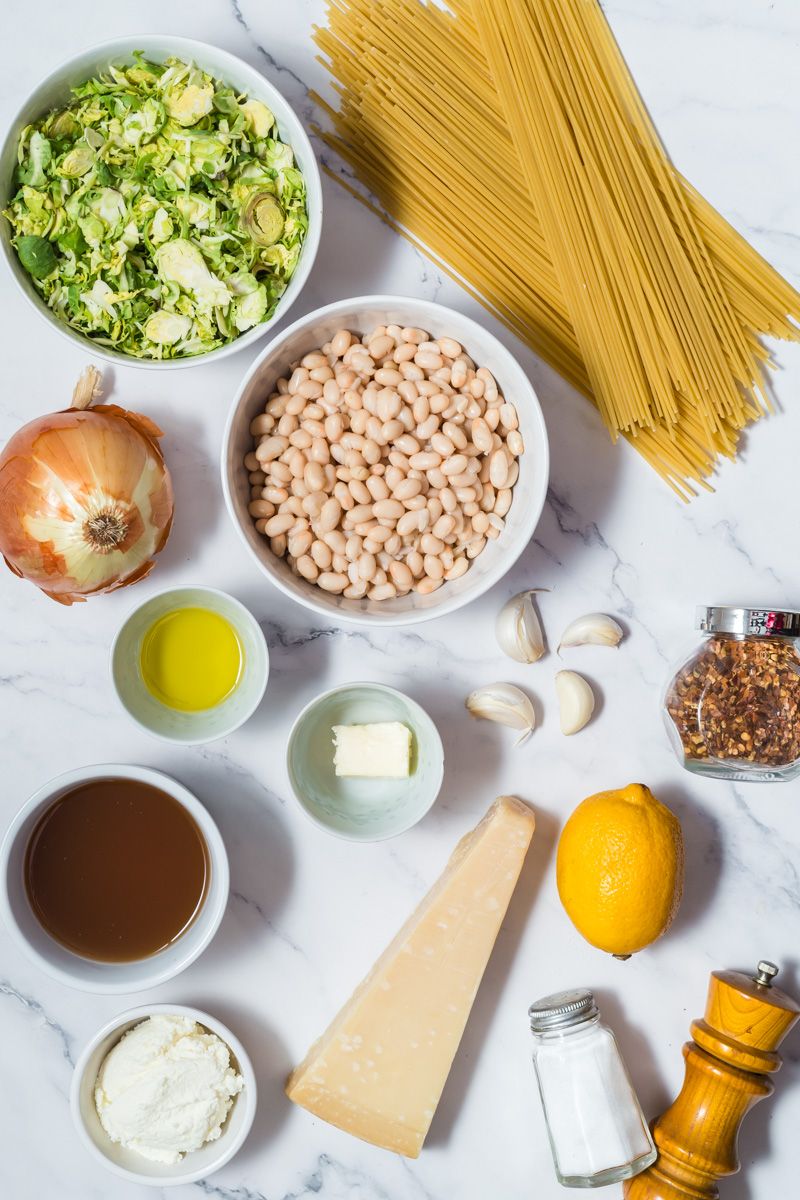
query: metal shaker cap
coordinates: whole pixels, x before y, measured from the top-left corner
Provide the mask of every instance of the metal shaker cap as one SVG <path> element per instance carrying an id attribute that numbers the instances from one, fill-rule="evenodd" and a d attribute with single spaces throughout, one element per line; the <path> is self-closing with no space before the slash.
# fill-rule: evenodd
<path id="1" fill-rule="evenodd" d="M 570 1026 L 577 1025 L 589 1020 L 598 1015 L 598 1011 L 592 991 L 586 989 L 573 989 L 549 995 L 532 1004 L 529 1009 L 529 1018 L 532 1031 L 538 1033 L 564 1029 Z"/>
<path id="2" fill-rule="evenodd" d="M 729 606 L 701 606 L 696 609 L 696 625 L 700 630 L 711 633 L 724 633 L 741 636 L 780 637 L 797 637 L 800 633 L 800 612 L 789 610 L 778 610 Z"/>

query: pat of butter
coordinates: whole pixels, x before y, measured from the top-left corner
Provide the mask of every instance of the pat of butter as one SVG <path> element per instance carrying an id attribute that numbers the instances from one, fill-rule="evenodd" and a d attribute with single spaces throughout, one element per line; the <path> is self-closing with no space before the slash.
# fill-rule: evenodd
<path id="1" fill-rule="evenodd" d="M 332 726 L 335 747 L 334 764 L 336 777 L 401 778 L 408 777 L 410 773 L 411 731 L 400 722 L 380 722 L 368 724 Z"/>

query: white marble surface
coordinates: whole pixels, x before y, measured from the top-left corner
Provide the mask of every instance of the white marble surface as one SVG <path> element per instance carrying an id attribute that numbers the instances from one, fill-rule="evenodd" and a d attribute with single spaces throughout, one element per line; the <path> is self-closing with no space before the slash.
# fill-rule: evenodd
<path id="1" fill-rule="evenodd" d="M 220 822 L 231 856 L 233 894 L 222 928 L 207 954 L 173 983 L 132 998 L 89 997 L 48 981 L 0 932 L 0 1191 L 11 1200 L 134 1200 L 147 1192 L 119 1182 L 88 1158 L 73 1133 L 67 1103 L 72 1061 L 94 1029 L 130 1003 L 185 1000 L 216 1013 L 246 1041 L 258 1070 L 261 1100 L 253 1134 L 237 1159 L 205 1183 L 174 1190 L 175 1200 L 203 1194 L 228 1200 L 552 1200 L 564 1194 L 553 1178 L 530 1062 L 525 1008 L 534 997 L 565 985 L 592 985 L 619 1038 L 648 1116 L 658 1112 L 683 1078 L 680 1048 L 692 1017 L 702 1012 L 709 970 L 774 958 L 784 964 L 785 983 L 798 994 L 799 786 L 756 787 L 694 780 L 672 761 L 657 703 L 669 664 L 692 642 L 693 605 L 704 600 L 799 603 L 797 456 L 800 434 L 800 350 L 777 346 L 776 392 L 785 411 L 749 432 L 742 461 L 720 473 L 716 492 L 684 508 L 627 447 L 612 448 L 592 411 L 500 329 L 530 371 L 546 411 L 553 451 L 552 492 L 534 542 L 510 577 L 466 612 L 412 630 L 376 633 L 327 627 L 279 596 L 249 562 L 224 513 L 216 463 L 225 412 L 249 357 L 164 376 L 119 369 L 113 378 L 115 400 L 150 413 L 162 426 L 177 493 L 176 530 L 150 581 L 69 611 L 3 572 L 0 576 L 0 716 L 3 746 L 0 825 L 46 777 L 89 762 L 134 761 L 166 769 L 195 789 Z M 281 1083 L 438 872 L 456 840 L 503 790 L 533 802 L 540 817 L 534 849 L 498 944 L 423 1155 L 415 1164 L 366 1146 L 291 1107 Z M 797 85 L 800 14 L 795 0 L 609 0 L 610 19 L 678 165 L 792 280 L 800 281 L 800 96 Z M 169 748 L 131 726 L 113 700 L 108 671 L 109 640 L 132 604 L 160 586 L 192 582 L 225 587 L 254 609 L 270 637 L 273 672 L 265 704 L 245 730 L 201 750 Z M 333 840 L 307 823 L 290 796 L 282 755 L 292 715 L 322 687 L 363 676 L 405 688 L 432 711 L 444 738 L 448 769 L 439 803 L 419 828 L 385 845 L 353 845 Z M 635 779 L 645 780 L 683 819 L 688 855 L 687 892 L 677 923 L 663 942 L 624 965 L 582 943 L 559 905 L 554 883 L 554 842 L 563 820 L 583 795 Z M 0 58 L 0 126 L 46 70 L 87 43 L 140 30 L 182 33 L 229 48 L 260 68 L 310 120 L 306 86 L 322 81 L 308 29 L 322 14 L 321 0 L 184 0 L 118 0 L 112 4 L 30 0 L 6 6 Z M 574 614 L 601 608 L 618 614 L 630 633 L 619 653 L 586 649 L 569 660 L 597 683 L 604 702 L 590 728 L 567 743 L 558 732 L 552 697 L 553 656 L 528 669 L 500 658 L 491 630 L 496 609 L 513 590 L 533 585 L 552 589 L 541 605 L 552 638 Z M 295 314 L 340 297 L 377 290 L 415 293 L 483 314 L 454 286 L 326 180 L 326 218 L 319 261 Z M 84 357 L 48 333 L 3 277 L 1 438 L 34 415 L 65 404 Z M 724 1186 L 724 1200 L 760 1200 L 794 1191 L 800 1099 L 800 1033 L 788 1041 L 777 1093 L 747 1120 L 740 1145 L 746 1172 Z M 470 725 L 461 705 L 472 686 L 498 678 L 517 680 L 539 697 L 542 727 L 522 751 L 499 727 Z"/>

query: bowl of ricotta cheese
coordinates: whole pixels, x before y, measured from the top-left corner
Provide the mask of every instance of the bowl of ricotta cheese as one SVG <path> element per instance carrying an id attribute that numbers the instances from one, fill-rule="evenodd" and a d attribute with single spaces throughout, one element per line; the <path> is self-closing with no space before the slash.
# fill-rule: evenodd
<path id="1" fill-rule="evenodd" d="M 91 1154 L 117 1175 L 138 1183 L 158 1187 L 190 1183 L 206 1177 L 231 1159 L 242 1145 L 252 1125 L 256 1104 L 256 1083 L 251 1061 L 236 1035 L 214 1017 L 183 1005 L 160 1005 L 128 1010 L 103 1027 L 85 1048 L 76 1065 L 71 1092 L 71 1109 L 80 1137 Z"/>

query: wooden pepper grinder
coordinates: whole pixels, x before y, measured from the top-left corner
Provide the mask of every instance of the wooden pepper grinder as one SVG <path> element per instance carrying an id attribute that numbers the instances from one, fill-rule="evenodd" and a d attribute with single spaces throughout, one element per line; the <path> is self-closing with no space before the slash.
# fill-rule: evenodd
<path id="1" fill-rule="evenodd" d="M 659 1153 L 655 1164 L 623 1186 L 626 1200 L 717 1200 L 717 1179 L 738 1172 L 737 1139 L 742 1120 L 751 1107 L 774 1090 L 769 1076 L 782 1065 L 776 1049 L 800 1016 L 800 1005 L 771 983 L 779 970 L 774 964 L 762 961 L 754 978 L 733 970 L 711 973 L 705 1017 L 691 1024 L 692 1041 L 682 1047 L 686 1062 L 684 1086 L 674 1103 L 653 1125 L 653 1136 Z"/>

